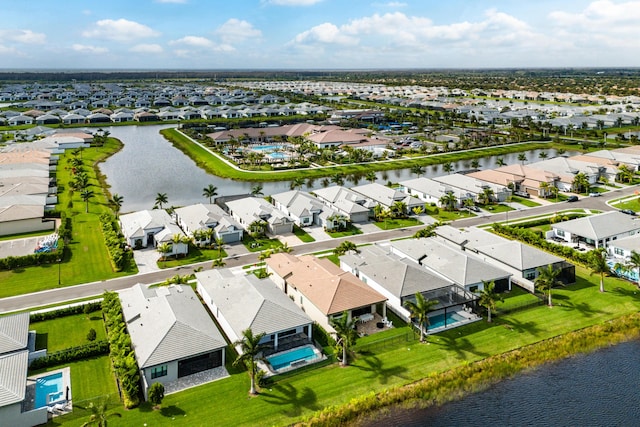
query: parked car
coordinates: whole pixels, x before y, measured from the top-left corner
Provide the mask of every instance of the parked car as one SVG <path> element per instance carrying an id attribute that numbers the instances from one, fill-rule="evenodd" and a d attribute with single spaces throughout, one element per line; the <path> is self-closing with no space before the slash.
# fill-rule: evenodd
<path id="1" fill-rule="evenodd" d="M 515 194 L 513 195 L 518 196 L 524 198 L 529 198 L 531 197 L 529 193 L 521 191 L 517 191 L 513 193 Z"/>
<path id="2" fill-rule="evenodd" d="M 625 209 L 621 210 L 621 212 L 629 215 L 635 216 L 636 214 L 636 212 L 630 209 Z"/>
<path id="3" fill-rule="evenodd" d="M 593 192 L 591 193 L 589 193 L 589 197 L 597 197 L 601 196 L 601 194 L 596 192 L 595 193 Z"/>
<path id="4" fill-rule="evenodd" d="M 470 206 L 467 208 L 471 211 L 476 212 L 480 212 L 480 210 L 477 206 L 473 205 L 474 206 Z"/>
<path id="5" fill-rule="evenodd" d="M 567 202 L 575 202 L 579 200 L 578 196 L 574 196 L 576 195 L 568 197 Z"/>

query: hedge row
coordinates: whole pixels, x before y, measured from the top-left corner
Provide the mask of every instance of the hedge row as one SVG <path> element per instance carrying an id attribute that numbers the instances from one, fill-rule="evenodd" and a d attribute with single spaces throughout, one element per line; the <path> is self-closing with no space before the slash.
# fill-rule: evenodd
<path id="1" fill-rule="evenodd" d="M 83 313 L 87 314 L 96 311 L 101 310 L 101 302 L 94 302 L 92 303 L 88 303 L 81 305 L 67 307 L 56 310 L 44 312 L 36 313 L 32 313 L 30 316 L 30 323 L 33 323 L 46 320 L 54 319 L 67 316 Z"/>
<path id="2" fill-rule="evenodd" d="M 105 292 L 102 304 L 103 314 L 107 331 L 107 336 L 110 346 L 110 355 L 115 372 L 121 387 L 124 406 L 131 409 L 140 403 L 140 376 L 134 352 L 131 343 L 131 339 L 126 329 L 126 325 L 123 319 L 122 309 L 117 293 L 113 292 Z"/>
<path id="3" fill-rule="evenodd" d="M 105 340 L 92 342 L 84 345 L 62 350 L 34 360 L 30 365 L 30 369 L 40 369 L 58 365 L 65 364 L 80 360 L 87 359 L 93 357 L 105 355 L 109 353 L 109 342 Z"/>
<path id="4" fill-rule="evenodd" d="M 116 271 L 121 271 L 129 265 L 131 255 L 130 251 L 123 250 L 125 243 L 123 235 L 120 233 L 115 224 L 115 220 L 114 216 L 108 213 L 104 213 L 100 215 L 100 221 L 105 241 L 111 260 L 113 267 Z"/>

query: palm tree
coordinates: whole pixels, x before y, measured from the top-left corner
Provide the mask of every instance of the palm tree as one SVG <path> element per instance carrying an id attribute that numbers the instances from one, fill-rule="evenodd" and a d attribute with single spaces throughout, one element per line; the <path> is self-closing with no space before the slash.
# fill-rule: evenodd
<path id="1" fill-rule="evenodd" d="M 377 177 L 376 173 L 373 171 L 368 171 L 365 176 L 365 177 L 368 181 L 372 183 L 376 181 Z"/>
<path id="2" fill-rule="evenodd" d="M 548 182 L 544 181 L 541 181 L 539 185 L 539 195 L 545 198 L 547 197 L 549 188 L 550 188 L 550 184 Z"/>
<path id="3" fill-rule="evenodd" d="M 484 187 L 482 192 L 479 196 L 483 202 L 483 204 L 491 204 L 493 200 L 494 196 L 494 192 L 492 188 L 488 187 Z"/>
<path id="4" fill-rule="evenodd" d="M 579 192 L 577 193 L 586 192 L 584 193 L 589 192 L 590 185 L 589 182 L 588 178 L 583 172 L 579 172 L 574 176 L 573 185 L 574 191 Z"/>
<path id="5" fill-rule="evenodd" d="M 225 242 L 223 238 L 217 237 L 215 239 L 216 246 L 218 250 L 218 254 L 219 258 L 222 258 L 222 252 Z"/>
<path id="6" fill-rule="evenodd" d="M 600 292 L 605 292 L 604 285 L 604 278 L 605 274 L 609 274 L 610 269 L 607 263 L 606 256 L 606 250 L 603 248 L 599 248 L 594 250 L 590 253 L 589 260 L 589 267 L 591 271 L 590 275 L 591 274 L 600 274 Z"/>
<path id="7" fill-rule="evenodd" d="M 168 198 L 166 193 L 157 193 L 155 200 L 155 204 L 154 208 L 156 208 L 163 209 L 163 205 L 167 203 L 168 203 Z"/>
<path id="8" fill-rule="evenodd" d="M 629 258 L 626 264 L 627 268 L 631 270 L 635 269 L 638 274 L 637 284 L 639 288 L 640 286 L 640 253 L 634 250 L 632 250 Z"/>
<path id="9" fill-rule="evenodd" d="M 295 177 L 290 183 L 290 187 L 289 185 L 290 190 L 299 189 L 303 186 L 305 182 L 303 178 L 299 177 Z"/>
<path id="10" fill-rule="evenodd" d="M 254 335 L 252 330 L 249 328 L 242 331 L 242 338 L 234 343 L 234 347 L 240 346 L 240 353 L 234 361 L 232 365 L 236 366 L 243 363 L 247 368 L 251 379 L 251 384 L 249 393 L 252 395 L 257 395 L 256 386 L 256 380 L 257 366 L 256 361 L 265 346 L 259 343 L 265 335 L 264 333 Z"/>
<path id="11" fill-rule="evenodd" d="M 548 155 L 545 151 L 541 151 L 538 156 L 539 158 L 544 160 L 545 159 L 549 156 Z"/>
<path id="12" fill-rule="evenodd" d="M 500 167 L 505 166 L 506 164 L 506 163 L 502 157 L 498 157 L 496 160 L 496 165 Z"/>
<path id="13" fill-rule="evenodd" d="M 107 414 L 108 406 L 107 401 L 103 399 L 97 403 L 91 402 L 88 406 L 89 411 L 90 409 L 91 415 L 89 421 L 82 424 L 82 427 L 90 426 L 95 425 L 98 427 L 108 427 L 108 418 L 115 417 L 119 417 L 123 416 L 119 413 L 115 413 Z"/>
<path id="14" fill-rule="evenodd" d="M 420 293 L 415 293 L 415 302 L 410 300 L 406 300 L 403 305 L 411 312 L 411 318 L 417 320 L 417 325 L 420 329 L 420 342 L 424 342 L 430 322 L 429 323 L 428 313 L 440 302 L 437 300 L 430 300 L 426 298 Z"/>
<path id="15" fill-rule="evenodd" d="M 456 196 L 453 192 L 447 192 L 442 196 L 440 197 L 439 202 L 444 208 L 445 210 L 449 211 L 453 211 L 458 200 Z"/>
<path id="16" fill-rule="evenodd" d="M 356 253 L 359 253 L 359 251 L 356 244 L 350 241 L 346 240 L 339 245 L 335 248 L 334 249 L 333 253 L 339 256 L 352 251 Z"/>
<path id="17" fill-rule="evenodd" d="M 623 182 L 628 181 L 626 182 L 631 183 L 633 179 L 633 173 L 630 169 L 626 164 L 623 164 L 618 167 L 618 176 L 620 181 Z"/>
<path id="18" fill-rule="evenodd" d="M 487 282 L 483 280 L 483 289 L 480 293 L 479 304 L 488 310 L 488 317 L 487 322 L 491 324 L 491 316 L 492 310 L 496 310 L 496 302 L 503 301 L 503 297 L 495 291 L 495 282 L 493 281 Z"/>
<path id="19" fill-rule="evenodd" d="M 216 196 L 218 194 L 217 191 L 217 187 L 210 183 L 207 187 L 203 188 L 203 193 L 202 195 L 209 200 L 209 204 L 213 203 L 212 202 L 212 198 Z"/>
<path id="20" fill-rule="evenodd" d="M 416 166 L 412 166 L 410 170 L 412 174 L 419 176 L 423 175 L 425 172 L 424 168 L 423 167 L 419 165 L 414 165 Z"/>
<path id="21" fill-rule="evenodd" d="M 344 185 L 344 174 L 340 173 L 337 173 L 331 177 L 331 182 L 335 183 L 335 184 L 340 186 Z"/>
<path id="22" fill-rule="evenodd" d="M 520 153 L 517 158 L 521 163 L 522 164 L 524 165 L 524 161 L 525 163 L 527 160 L 526 154 L 522 153 Z"/>
<path id="23" fill-rule="evenodd" d="M 256 220 L 249 224 L 249 232 L 252 237 L 260 237 L 264 235 L 266 230 L 267 224 L 264 220 Z"/>
<path id="24" fill-rule="evenodd" d="M 330 323 L 336 332 L 337 338 L 337 343 L 342 349 L 342 366 L 348 366 L 348 356 L 349 348 L 354 345 L 358 337 L 357 330 L 354 328 L 359 318 L 355 317 L 349 317 L 348 312 L 345 311 L 340 317 L 335 317 L 330 320 Z"/>
<path id="25" fill-rule="evenodd" d="M 251 195 L 254 196 L 258 196 L 263 195 L 263 186 L 259 184 L 257 184 L 251 188 Z"/>
<path id="26" fill-rule="evenodd" d="M 120 195 L 116 193 L 114 193 L 111 199 L 111 202 L 114 207 L 114 211 L 116 215 L 116 219 L 117 218 L 122 206 L 124 198 Z"/>
<path id="27" fill-rule="evenodd" d="M 395 218 L 401 218 L 405 216 L 407 209 L 407 204 L 401 201 L 395 201 L 390 208 L 390 212 L 392 217 Z"/>
<path id="28" fill-rule="evenodd" d="M 480 163 L 478 159 L 473 159 L 470 164 L 471 168 L 476 169 L 478 169 L 480 165 Z"/>
<path id="29" fill-rule="evenodd" d="M 166 258 L 168 254 L 172 251 L 172 246 L 166 242 L 162 243 L 163 244 L 158 245 L 156 249 L 159 254 L 160 252 L 161 258 L 162 260 L 166 261 Z"/>
<path id="30" fill-rule="evenodd" d="M 94 192 L 89 189 L 85 189 L 81 192 L 80 196 L 82 200 L 86 203 L 86 211 L 84 212 L 88 213 L 89 205 L 89 200 L 95 196 Z"/>
<path id="31" fill-rule="evenodd" d="M 538 274 L 534 281 L 535 286 L 540 290 L 547 296 L 548 300 L 548 306 L 552 308 L 552 287 L 561 284 L 561 283 L 557 278 L 561 271 L 558 269 L 554 269 L 550 263 L 546 268 L 537 268 Z"/>
<path id="32" fill-rule="evenodd" d="M 453 169 L 453 164 L 449 162 L 443 164 L 443 171 L 444 171 L 449 174 L 450 173 L 452 172 L 454 168 Z"/>
<path id="33" fill-rule="evenodd" d="M 384 211 L 384 207 L 380 204 L 377 204 L 373 209 L 374 220 L 377 221 L 379 221 L 380 220 L 382 216 Z"/>

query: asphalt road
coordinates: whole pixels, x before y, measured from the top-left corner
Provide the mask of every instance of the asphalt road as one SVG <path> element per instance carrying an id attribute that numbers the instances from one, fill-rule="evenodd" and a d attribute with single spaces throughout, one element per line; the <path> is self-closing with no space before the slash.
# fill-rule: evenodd
<path id="1" fill-rule="evenodd" d="M 195 269 L 201 267 L 205 269 L 211 268 L 211 260 L 193 265 L 140 274 L 103 281 L 53 289 L 39 292 L 0 299 L 0 313 L 22 310 L 29 308 L 61 303 L 77 299 L 100 295 L 106 290 L 114 291 L 128 288 L 138 283 L 154 283 L 161 282 L 177 274 L 183 275 L 192 273 Z M 559 210 L 585 208 L 605 211 L 611 209 L 605 201 L 634 194 L 638 186 L 615 190 L 602 197 L 583 197 L 579 201 L 571 203 L 558 203 L 517 211 L 468 218 L 454 221 L 452 225 L 459 228 L 480 225 L 498 221 L 515 220 L 529 216 L 555 212 Z M 326 241 L 318 241 L 292 247 L 294 254 L 312 253 L 327 250 L 331 250 L 345 240 L 353 241 L 357 245 L 412 236 L 423 225 L 415 227 L 375 232 Z M 226 267 L 236 267 L 256 263 L 258 259 L 258 253 L 247 253 L 225 259 Z"/>

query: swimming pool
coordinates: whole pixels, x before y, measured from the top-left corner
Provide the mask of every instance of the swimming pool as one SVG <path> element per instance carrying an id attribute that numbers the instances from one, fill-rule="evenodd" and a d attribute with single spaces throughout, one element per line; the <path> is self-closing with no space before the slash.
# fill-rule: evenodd
<path id="1" fill-rule="evenodd" d="M 283 149 L 287 148 L 283 145 L 260 145 L 258 146 L 254 146 L 250 148 L 254 151 L 275 151 L 279 149 Z"/>
<path id="2" fill-rule="evenodd" d="M 318 350 L 314 347 L 310 345 L 306 345 L 282 353 L 278 353 L 272 356 L 266 358 L 271 367 L 276 371 L 289 368 L 293 368 L 300 363 L 300 365 L 317 361 L 321 359 L 322 357 Z"/>
<path id="3" fill-rule="evenodd" d="M 439 314 L 429 318 L 430 324 L 429 328 L 432 329 L 443 327 L 445 326 L 445 318 L 444 314 Z M 466 320 L 467 319 L 463 316 L 454 312 L 448 312 L 446 315 L 446 326 L 451 326 L 456 323 Z"/>
<path id="4" fill-rule="evenodd" d="M 289 158 L 289 156 L 283 153 L 278 152 L 275 152 L 267 154 L 267 156 L 273 159 L 284 159 Z"/>
<path id="5" fill-rule="evenodd" d="M 37 378 L 35 381 L 35 409 L 43 407 L 60 401 L 65 400 L 65 392 L 63 384 L 63 372 L 58 372 L 46 376 Z"/>
<path id="6" fill-rule="evenodd" d="M 612 272 L 618 276 L 637 283 L 638 281 L 638 269 L 632 269 L 626 270 L 628 269 L 615 268 L 615 262 L 611 260 L 607 260 L 607 264 Z"/>

